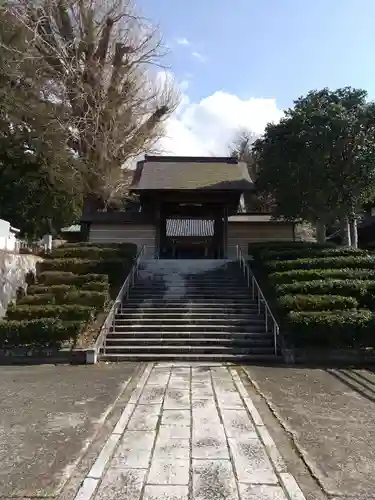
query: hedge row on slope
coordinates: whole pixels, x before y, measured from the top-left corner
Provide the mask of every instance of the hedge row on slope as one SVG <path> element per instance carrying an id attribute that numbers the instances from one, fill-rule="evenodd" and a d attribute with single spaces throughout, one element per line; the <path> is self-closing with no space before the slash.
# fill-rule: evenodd
<path id="1" fill-rule="evenodd" d="M 129 244 L 110 244 L 100 245 L 82 244 L 68 244 L 53 251 L 51 255 L 40 263 L 36 282 L 28 286 L 27 295 L 19 299 L 16 304 L 11 304 L 8 309 L 6 318 L 0 322 L 0 347 L 27 346 L 50 346 L 58 347 L 64 344 L 73 345 L 79 335 L 96 316 L 105 309 L 110 299 L 109 291 L 110 285 L 118 287 L 126 278 L 136 255 L 136 246 Z"/>
<path id="2" fill-rule="evenodd" d="M 249 252 L 254 258 L 254 266 L 267 282 L 271 297 L 284 330 L 295 346 L 348 347 L 375 347 L 375 336 L 373 314 L 375 306 L 375 267 L 373 258 L 365 251 L 329 245 L 278 242 L 249 245 Z"/>

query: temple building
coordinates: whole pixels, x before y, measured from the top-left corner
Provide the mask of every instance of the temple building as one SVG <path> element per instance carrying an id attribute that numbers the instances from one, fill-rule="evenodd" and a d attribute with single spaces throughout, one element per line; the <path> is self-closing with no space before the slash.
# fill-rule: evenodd
<path id="1" fill-rule="evenodd" d="M 235 256 L 237 244 L 246 250 L 249 243 L 256 241 L 279 240 L 294 240 L 294 223 L 273 219 L 270 213 L 246 211 L 243 200 L 254 192 L 254 186 L 245 163 L 229 157 L 145 156 L 144 160 L 138 162 L 129 191 L 139 199 L 132 210 L 116 211 L 97 211 L 83 214 L 81 221 L 88 240 L 93 243 L 128 242 L 135 243 L 140 247 L 146 244 L 148 256 L 163 259 L 225 259 Z"/>

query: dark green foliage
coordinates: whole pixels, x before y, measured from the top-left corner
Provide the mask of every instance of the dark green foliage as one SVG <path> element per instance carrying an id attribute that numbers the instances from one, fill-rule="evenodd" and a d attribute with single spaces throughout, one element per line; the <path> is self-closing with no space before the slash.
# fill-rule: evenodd
<path id="1" fill-rule="evenodd" d="M 57 318 L 66 321 L 87 321 L 93 318 L 95 312 L 95 308 L 88 306 L 72 304 L 70 305 L 18 305 L 9 307 L 7 311 L 7 318 L 11 320 L 32 320 L 42 318 Z"/>
<path id="2" fill-rule="evenodd" d="M 295 295 L 287 295 L 279 298 L 277 302 L 278 306 L 283 312 L 290 311 L 322 311 L 335 310 L 356 309 L 359 304 L 355 298 L 350 296 L 330 295 L 317 295 L 297 294 Z"/>
<path id="3" fill-rule="evenodd" d="M 91 283 L 95 282 L 108 283 L 108 277 L 103 274 L 85 274 L 77 275 L 72 272 L 60 271 L 47 271 L 41 273 L 38 277 L 38 282 L 42 284 L 49 285 L 54 285 L 65 284 L 70 285 L 79 286 L 86 283 Z"/>
<path id="4" fill-rule="evenodd" d="M 353 268 L 362 268 L 375 269 L 375 260 L 370 256 L 343 256 L 341 257 L 332 257 L 310 258 L 304 258 L 292 260 L 284 260 L 286 261 L 278 260 L 270 261 L 265 263 L 265 267 L 271 272 L 296 269 L 309 269 L 340 268 L 344 267 Z"/>
<path id="5" fill-rule="evenodd" d="M 131 248 L 125 247 L 107 247 L 85 246 L 78 246 L 74 247 L 61 247 L 54 250 L 53 254 L 53 258 L 74 258 L 94 260 L 109 259 L 117 258 L 122 257 L 132 257 L 134 253 Z"/>
<path id="6" fill-rule="evenodd" d="M 27 295 L 21 299 L 17 302 L 18 305 L 22 305 L 31 304 L 35 305 L 48 304 L 54 304 L 55 302 L 55 296 L 51 293 L 44 293 L 46 294 L 32 295 Z"/>
<path id="7" fill-rule="evenodd" d="M 294 270 L 272 273 L 268 275 L 269 280 L 274 284 L 291 283 L 297 281 L 305 281 L 327 279 L 368 279 L 370 280 L 375 279 L 375 270 L 350 268 L 339 268 L 335 269 L 294 269 Z"/>
<path id="8" fill-rule="evenodd" d="M 365 296 L 369 290 L 375 290 L 375 280 L 314 280 L 312 281 L 298 282 L 276 285 L 275 289 L 278 296 L 285 294 L 329 294 L 327 293 L 338 294 L 348 296 Z"/>
<path id="9" fill-rule="evenodd" d="M 102 309 L 105 305 L 108 300 L 108 295 L 107 293 L 92 291 L 71 291 L 61 296 L 55 296 L 55 304 L 74 304 L 81 305 L 92 306 L 98 309 Z"/>
<path id="10" fill-rule="evenodd" d="M 62 342 L 67 342 L 75 338 L 83 327 L 84 323 L 80 321 L 63 321 L 53 318 L 41 318 L 30 320 L 0 320 L 0 344 L 3 348 L 8 347 L 19 346 L 56 347 L 60 346 Z"/>
<path id="11" fill-rule="evenodd" d="M 318 248 L 308 247 L 310 248 L 290 249 L 284 249 L 280 251 L 274 250 L 264 250 L 261 254 L 262 259 L 267 260 L 291 260 L 305 258 L 326 257 L 353 256 L 364 256 L 369 254 L 366 251 L 352 248 L 336 247 L 338 248 Z"/>
<path id="12" fill-rule="evenodd" d="M 288 314 L 288 330 L 295 346 L 300 347 L 328 347 L 332 348 L 343 347 L 366 347 L 370 346 L 375 347 L 374 319 L 372 313 L 367 310 L 360 310 L 354 311 L 329 312 L 297 312 L 293 311 Z"/>
<path id="13" fill-rule="evenodd" d="M 91 291 L 108 292 L 108 283 L 102 282 L 89 282 L 76 285 L 65 284 L 53 285 L 36 285 L 28 287 L 27 294 L 32 295 L 50 293 L 54 295 L 62 295 L 68 292 L 73 291 Z"/>

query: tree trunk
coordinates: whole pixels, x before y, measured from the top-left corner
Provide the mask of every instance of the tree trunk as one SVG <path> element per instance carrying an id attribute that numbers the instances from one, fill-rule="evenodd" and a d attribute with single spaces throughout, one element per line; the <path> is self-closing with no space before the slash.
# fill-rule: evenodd
<path id="1" fill-rule="evenodd" d="M 351 242 L 351 246 L 354 248 L 358 248 L 358 238 L 357 221 L 356 217 L 352 217 L 350 221 L 350 228 Z"/>
<path id="2" fill-rule="evenodd" d="M 326 242 L 326 225 L 321 219 L 316 221 L 316 234 L 317 242 L 321 244 Z"/>
<path id="3" fill-rule="evenodd" d="M 348 217 L 342 218 L 341 225 L 343 236 L 343 240 L 342 242 L 344 246 L 351 246 L 352 242 L 351 235 L 351 229 Z"/>

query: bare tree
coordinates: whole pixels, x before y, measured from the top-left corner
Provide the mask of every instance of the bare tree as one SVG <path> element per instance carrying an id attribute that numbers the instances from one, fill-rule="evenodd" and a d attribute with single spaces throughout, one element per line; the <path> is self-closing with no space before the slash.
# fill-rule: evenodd
<path id="1" fill-rule="evenodd" d="M 10 11 L 27 29 L 28 41 L 45 64 L 46 92 L 50 99 L 63 109 L 67 117 L 65 124 L 71 134 L 71 145 L 85 165 L 84 177 L 87 208 L 92 209 L 98 200 L 105 201 L 108 192 L 113 192 L 113 179 L 120 174 L 120 168 L 132 158 L 148 150 L 163 134 L 163 123 L 174 110 L 178 102 L 178 95 L 172 81 L 162 69 L 162 60 L 166 52 L 157 30 L 145 19 L 139 15 L 129 0 L 16 0 L 8 3 Z"/>
<path id="2" fill-rule="evenodd" d="M 256 162 L 252 153 L 252 144 L 256 139 L 256 135 L 246 129 L 242 129 L 237 132 L 230 146 L 230 152 L 231 156 L 235 156 L 241 161 L 245 162 L 248 168 L 249 174 L 254 183 L 257 176 Z"/>

